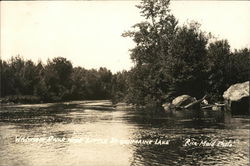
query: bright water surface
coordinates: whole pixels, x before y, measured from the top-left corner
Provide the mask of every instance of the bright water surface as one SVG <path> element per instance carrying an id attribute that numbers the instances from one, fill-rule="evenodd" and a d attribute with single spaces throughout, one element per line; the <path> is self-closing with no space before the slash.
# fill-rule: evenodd
<path id="1" fill-rule="evenodd" d="M 99 166 L 119 166 L 140 165 L 144 166 L 159 165 L 230 165 L 234 166 L 241 165 L 248 165 L 249 161 L 249 116 L 241 116 L 233 117 L 229 114 L 211 111 L 200 112 L 191 110 L 165 115 L 160 115 L 144 114 L 130 108 L 118 107 L 114 108 L 109 101 L 79 101 L 77 102 L 48 104 L 26 105 L 17 105 L 1 106 L 0 117 L 0 165 L 13 166 Z M 35 142 L 34 140 L 26 138 L 40 138 L 40 142 Z M 151 141 L 151 144 L 147 144 L 135 141 L 141 141 Z M 18 140 L 19 137 L 28 140 L 27 142 Z M 202 141 L 208 143 L 206 144 L 201 144 Z M 161 140 L 163 144 L 157 144 Z"/>

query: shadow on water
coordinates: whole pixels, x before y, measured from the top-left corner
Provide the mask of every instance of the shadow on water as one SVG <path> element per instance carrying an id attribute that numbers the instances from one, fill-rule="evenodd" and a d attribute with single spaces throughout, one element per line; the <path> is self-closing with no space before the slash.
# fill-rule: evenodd
<path id="1" fill-rule="evenodd" d="M 141 111 L 136 111 L 131 113 L 135 116 L 128 117 L 127 121 L 131 121 L 135 123 L 142 124 L 149 124 L 156 127 L 169 127 L 171 128 L 175 126 L 179 126 L 187 128 L 196 128 L 213 127 L 224 128 L 231 125 L 232 120 L 232 116 L 230 112 L 224 111 L 201 110 L 200 110 L 177 110 L 179 111 L 174 111 L 170 113 L 149 114 L 145 112 Z"/>
<path id="2" fill-rule="evenodd" d="M 160 145 L 135 145 L 135 150 L 133 154 L 133 160 L 131 165 L 214 165 L 218 164 L 227 165 L 246 165 L 249 161 L 248 157 L 250 152 L 247 149 L 249 142 L 249 135 L 248 131 L 249 127 L 249 117 L 232 117 L 231 113 L 226 111 L 198 110 L 183 110 L 181 111 L 175 111 L 169 114 L 148 116 L 150 115 L 144 113 L 144 116 L 137 116 L 131 117 L 127 120 L 131 121 L 141 127 L 134 133 L 136 139 L 149 140 L 153 140 L 159 143 L 160 139 L 163 143 Z M 164 144 L 163 142 L 168 142 L 168 144 Z"/>
<path id="3" fill-rule="evenodd" d="M 73 119 L 67 116 L 61 116 L 73 111 L 74 112 L 82 112 L 89 109 L 103 111 L 110 111 L 114 110 L 113 106 L 109 104 L 100 104 L 89 101 L 90 102 L 69 103 L 71 102 L 63 103 L 44 104 L 24 105 L 3 105 L 1 106 L 0 117 L 0 122 L 16 123 L 35 124 L 37 125 L 47 123 L 61 123 L 59 122 L 67 123 L 71 123 Z"/>

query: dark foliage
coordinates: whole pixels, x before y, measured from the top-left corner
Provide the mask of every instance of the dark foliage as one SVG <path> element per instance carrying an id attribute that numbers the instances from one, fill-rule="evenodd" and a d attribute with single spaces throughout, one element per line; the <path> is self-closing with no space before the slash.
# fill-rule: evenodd
<path id="1" fill-rule="evenodd" d="M 28 103 L 51 102 L 74 100 L 99 99 L 111 99 L 112 81 L 113 76 L 111 72 L 105 68 L 101 68 L 98 70 L 87 70 L 81 67 L 77 67 L 73 68 L 71 62 L 65 58 L 61 57 L 57 57 L 51 60 L 48 60 L 46 66 L 40 62 L 36 64 L 29 60 L 24 60 L 21 56 L 12 57 L 9 61 L 0 60 L 1 70 L 1 98 L 5 98 L 1 102 Z"/>
<path id="2" fill-rule="evenodd" d="M 228 42 L 224 40 L 210 42 L 212 38 L 210 33 L 206 33 L 200 30 L 200 24 L 192 22 L 187 25 L 179 25 L 177 21 L 168 8 L 169 4 L 169 0 L 158 0 L 152 1 L 146 0 L 142 0 L 141 4 L 138 6 L 145 21 L 135 24 L 132 31 L 125 32 L 123 36 L 132 38 L 136 45 L 131 51 L 131 58 L 135 64 L 134 68 L 129 73 L 128 82 L 129 86 L 126 97 L 128 102 L 138 105 L 146 105 L 152 103 L 155 105 L 161 105 L 163 102 L 170 101 L 175 97 L 179 95 L 186 94 L 199 98 L 206 95 L 212 100 L 222 100 L 222 94 L 232 84 L 249 80 L 249 66 L 250 50 L 246 49 L 231 51 Z"/>

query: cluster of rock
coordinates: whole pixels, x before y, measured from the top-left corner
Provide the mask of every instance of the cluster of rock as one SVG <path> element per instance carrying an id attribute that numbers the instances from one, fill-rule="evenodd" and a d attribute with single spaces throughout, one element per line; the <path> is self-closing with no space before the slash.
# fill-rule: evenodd
<path id="1" fill-rule="evenodd" d="M 182 95 L 177 97 L 170 103 L 166 103 L 162 105 L 165 111 L 167 112 L 172 110 L 173 109 L 184 109 L 193 108 L 197 108 L 197 106 L 199 107 L 200 100 L 198 100 L 194 97 L 192 97 L 188 95 Z"/>
<path id="2" fill-rule="evenodd" d="M 208 105 L 207 101 L 205 99 L 205 95 L 202 99 L 196 100 L 196 98 L 188 95 L 182 95 L 177 97 L 170 103 L 166 103 L 162 105 L 165 111 L 168 112 L 172 110 L 173 109 L 180 109 L 197 108 L 201 108 L 201 105 L 205 106 L 202 108 L 210 108 L 213 110 L 221 110 L 222 107 L 226 109 L 223 110 L 231 111 L 234 114 L 249 114 L 250 109 L 249 108 L 249 81 L 247 81 L 243 83 L 238 83 L 231 86 L 224 92 L 223 97 L 225 101 L 223 104 L 219 104 L 215 103 L 214 105 Z"/>

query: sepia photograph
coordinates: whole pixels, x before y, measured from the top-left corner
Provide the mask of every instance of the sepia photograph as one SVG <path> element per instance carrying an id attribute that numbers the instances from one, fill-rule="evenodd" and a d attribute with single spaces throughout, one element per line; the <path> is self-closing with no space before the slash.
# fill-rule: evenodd
<path id="1" fill-rule="evenodd" d="M 42 0 L 16 1 L 0 0 L 0 166 L 197 166 L 249 166 L 250 118 L 249 94 L 250 74 L 250 1 L 230 0 L 216 0 L 210 1 L 200 0 Z"/>

